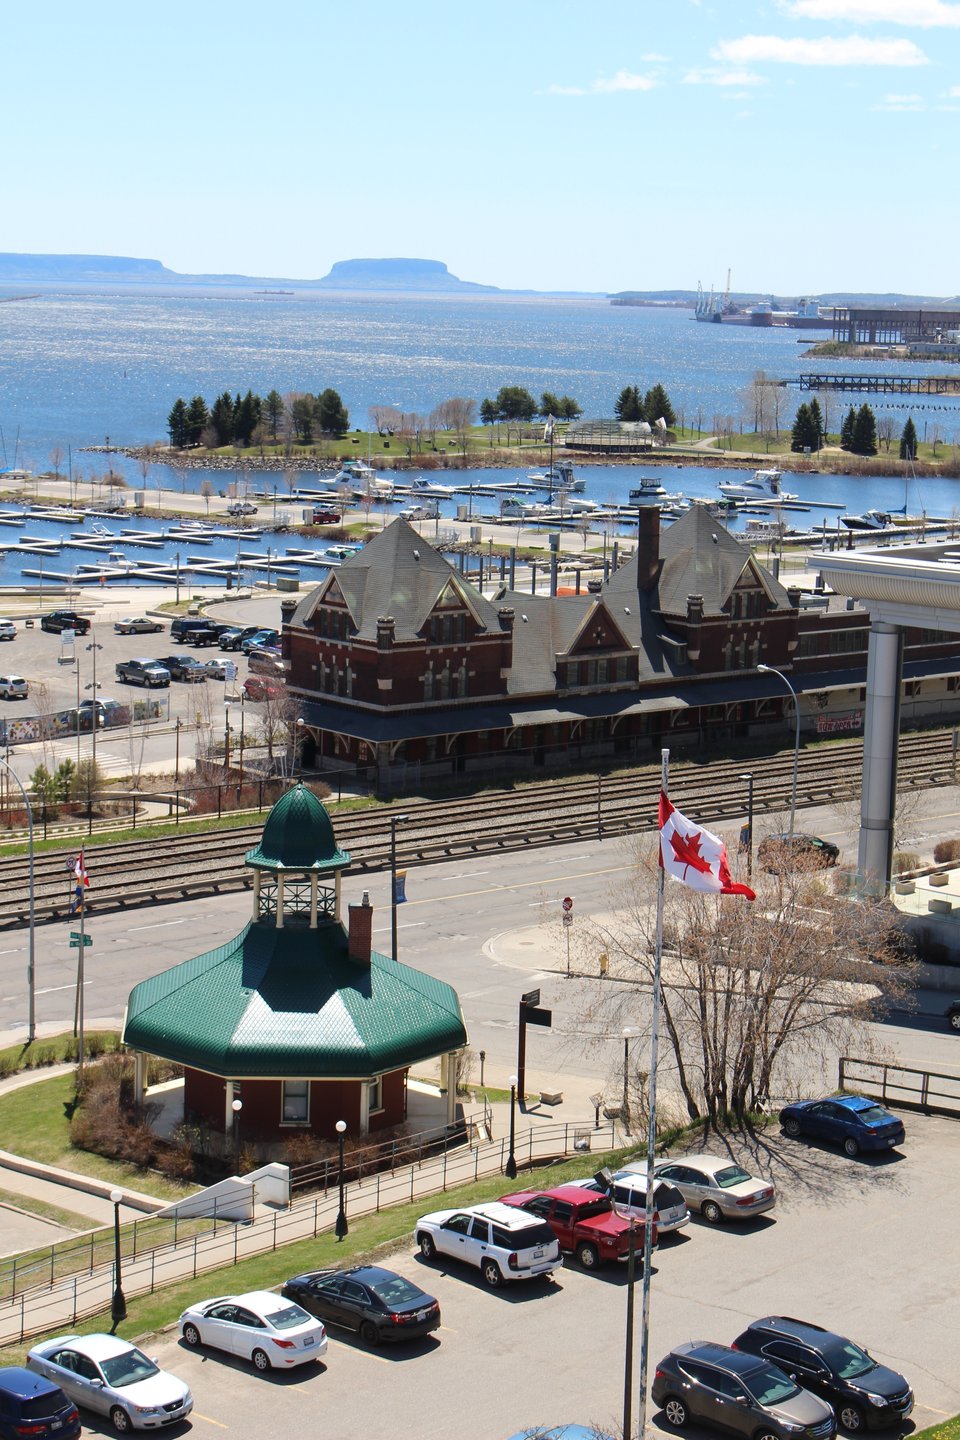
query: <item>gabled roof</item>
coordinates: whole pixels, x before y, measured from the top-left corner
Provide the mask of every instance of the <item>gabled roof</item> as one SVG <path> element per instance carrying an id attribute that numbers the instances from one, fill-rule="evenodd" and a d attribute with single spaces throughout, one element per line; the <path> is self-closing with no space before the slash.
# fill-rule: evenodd
<path id="1" fill-rule="evenodd" d="M 301 781 L 286 792 L 272 807 L 258 845 L 245 854 L 245 864 L 271 870 L 319 871 L 340 869 L 350 865 L 350 855 L 337 847 L 329 815 L 322 803 Z"/>
<path id="2" fill-rule="evenodd" d="M 413 641 L 448 586 L 452 586 L 483 629 L 496 634 L 501 628 L 495 607 L 482 597 L 407 521 L 398 518 L 372 539 L 362 549 L 340 565 L 333 576 L 303 600 L 293 615 L 293 625 L 306 625 L 331 584 L 336 584 L 343 597 L 359 638 L 375 642 L 379 617 L 392 616 L 396 622 L 396 641 Z"/>
<path id="3" fill-rule="evenodd" d="M 123 1041 L 137 1050 L 231 1078 L 365 1078 L 427 1059 L 464 1046 L 466 1034 L 457 994 L 451 985 L 373 952 L 369 970 L 349 960 L 344 926 L 332 922 L 312 930 L 251 923 L 235 938 L 215 950 L 175 966 L 135 986 L 129 997 Z"/>

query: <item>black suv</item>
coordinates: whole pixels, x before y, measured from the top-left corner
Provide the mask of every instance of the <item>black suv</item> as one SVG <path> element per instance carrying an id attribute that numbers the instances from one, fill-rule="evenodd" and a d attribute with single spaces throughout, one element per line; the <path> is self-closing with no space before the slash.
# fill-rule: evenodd
<path id="1" fill-rule="evenodd" d="M 22 1367 L 2 1367 L 0 1371 L 0 1435 L 9 1440 L 13 1437 L 29 1436 L 36 1440 L 75 1440 L 82 1434 L 78 1410 L 59 1387 L 44 1377 Z"/>
<path id="2" fill-rule="evenodd" d="M 734 1341 L 734 1348 L 767 1359 L 785 1371 L 802 1386 L 816 1393 L 835 1408 L 840 1427 L 852 1435 L 868 1429 L 897 1425 L 912 1411 L 914 1397 L 910 1387 L 902 1375 L 874 1361 L 867 1352 L 850 1340 L 815 1325 L 787 1317 L 771 1316 L 753 1323 Z"/>
<path id="3" fill-rule="evenodd" d="M 651 1390 L 653 1402 L 662 1408 L 665 1420 L 671 1429 L 681 1429 L 691 1421 L 736 1434 L 744 1440 L 832 1440 L 836 1433 L 836 1420 L 831 1407 L 789 1378 L 780 1366 L 717 1343 L 689 1341 L 676 1346 L 657 1366 Z"/>
<path id="4" fill-rule="evenodd" d="M 91 627 L 90 619 L 70 610 L 56 610 L 41 617 L 40 624 L 41 630 L 52 633 L 60 633 L 66 630 L 73 630 L 76 634 L 84 635 L 88 633 Z"/>
<path id="5" fill-rule="evenodd" d="M 219 637 L 219 645 L 222 650 L 239 650 L 243 642 L 261 633 L 263 627 L 258 625 L 250 625 L 245 627 L 230 627 L 223 630 Z"/>
<path id="6" fill-rule="evenodd" d="M 162 656 L 157 663 L 169 671 L 170 676 L 173 680 L 190 682 L 207 680 L 208 674 L 206 666 L 192 656 L 184 655 Z"/>

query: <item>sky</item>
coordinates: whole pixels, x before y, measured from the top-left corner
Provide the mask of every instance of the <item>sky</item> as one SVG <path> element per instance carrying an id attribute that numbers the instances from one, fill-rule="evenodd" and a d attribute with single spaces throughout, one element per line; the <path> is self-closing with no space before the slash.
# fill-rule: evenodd
<path id="1" fill-rule="evenodd" d="M 956 183 L 960 97 L 960 0 L 459 0 L 273 0 L 189 0 L 146 6 L 102 0 L 49 0 L 40 8 L 6 6 L 3 34 L 4 151 L 0 197 L 0 251 L 115 254 L 155 258 L 176 271 L 316 279 L 343 259 L 400 256 L 440 260 L 462 279 L 513 289 L 576 291 L 725 287 L 729 268 L 734 290 L 789 295 L 845 290 L 951 296 L 960 292 L 956 262 L 960 190 Z"/>

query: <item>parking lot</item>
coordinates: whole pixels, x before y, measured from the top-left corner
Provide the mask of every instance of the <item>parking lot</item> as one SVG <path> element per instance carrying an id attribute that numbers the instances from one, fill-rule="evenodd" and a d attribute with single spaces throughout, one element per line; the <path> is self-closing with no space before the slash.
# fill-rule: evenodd
<path id="1" fill-rule="evenodd" d="M 803 1318 L 849 1335 L 910 1380 L 917 1404 L 905 1434 L 960 1411 L 955 1337 L 960 1331 L 954 1190 L 960 1167 L 960 1127 L 947 1119 L 906 1116 L 907 1140 L 901 1153 L 852 1162 L 836 1152 L 783 1138 L 776 1130 L 735 1156 L 748 1168 L 776 1179 L 779 1208 L 745 1226 L 713 1228 L 698 1220 L 656 1252 L 652 1293 L 650 1373 L 663 1352 L 686 1338 L 731 1342 L 748 1321 L 773 1312 Z M 162 1365 L 190 1383 L 195 1399 L 193 1430 L 203 1435 L 229 1431 L 242 1440 L 259 1440 L 268 1424 L 275 1433 L 321 1432 L 341 1440 L 389 1434 L 400 1440 L 499 1440 L 526 1425 L 577 1420 L 616 1428 L 622 1407 L 626 1287 L 624 1266 L 588 1275 L 567 1264 L 555 1282 L 523 1282 L 490 1292 L 473 1270 L 451 1270 L 419 1260 L 411 1239 L 385 1262 L 440 1299 L 443 1328 L 423 1342 L 370 1351 L 359 1340 L 332 1332 L 324 1363 L 264 1377 L 216 1352 L 192 1353 L 171 1333 L 146 1346 Z M 276 1283 L 287 1277 L 282 1254 L 276 1254 Z M 214 1294 L 199 1279 L 195 1298 Z"/>

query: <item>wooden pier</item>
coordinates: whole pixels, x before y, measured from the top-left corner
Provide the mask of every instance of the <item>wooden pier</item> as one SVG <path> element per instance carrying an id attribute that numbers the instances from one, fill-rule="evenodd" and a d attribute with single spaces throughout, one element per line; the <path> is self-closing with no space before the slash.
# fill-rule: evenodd
<path id="1" fill-rule="evenodd" d="M 801 391 L 815 391 L 826 390 L 865 393 L 899 395 L 960 395 L 960 370 L 956 375 L 934 376 L 835 373 L 837 374 L 800 374 L 798 383 Z"/>

